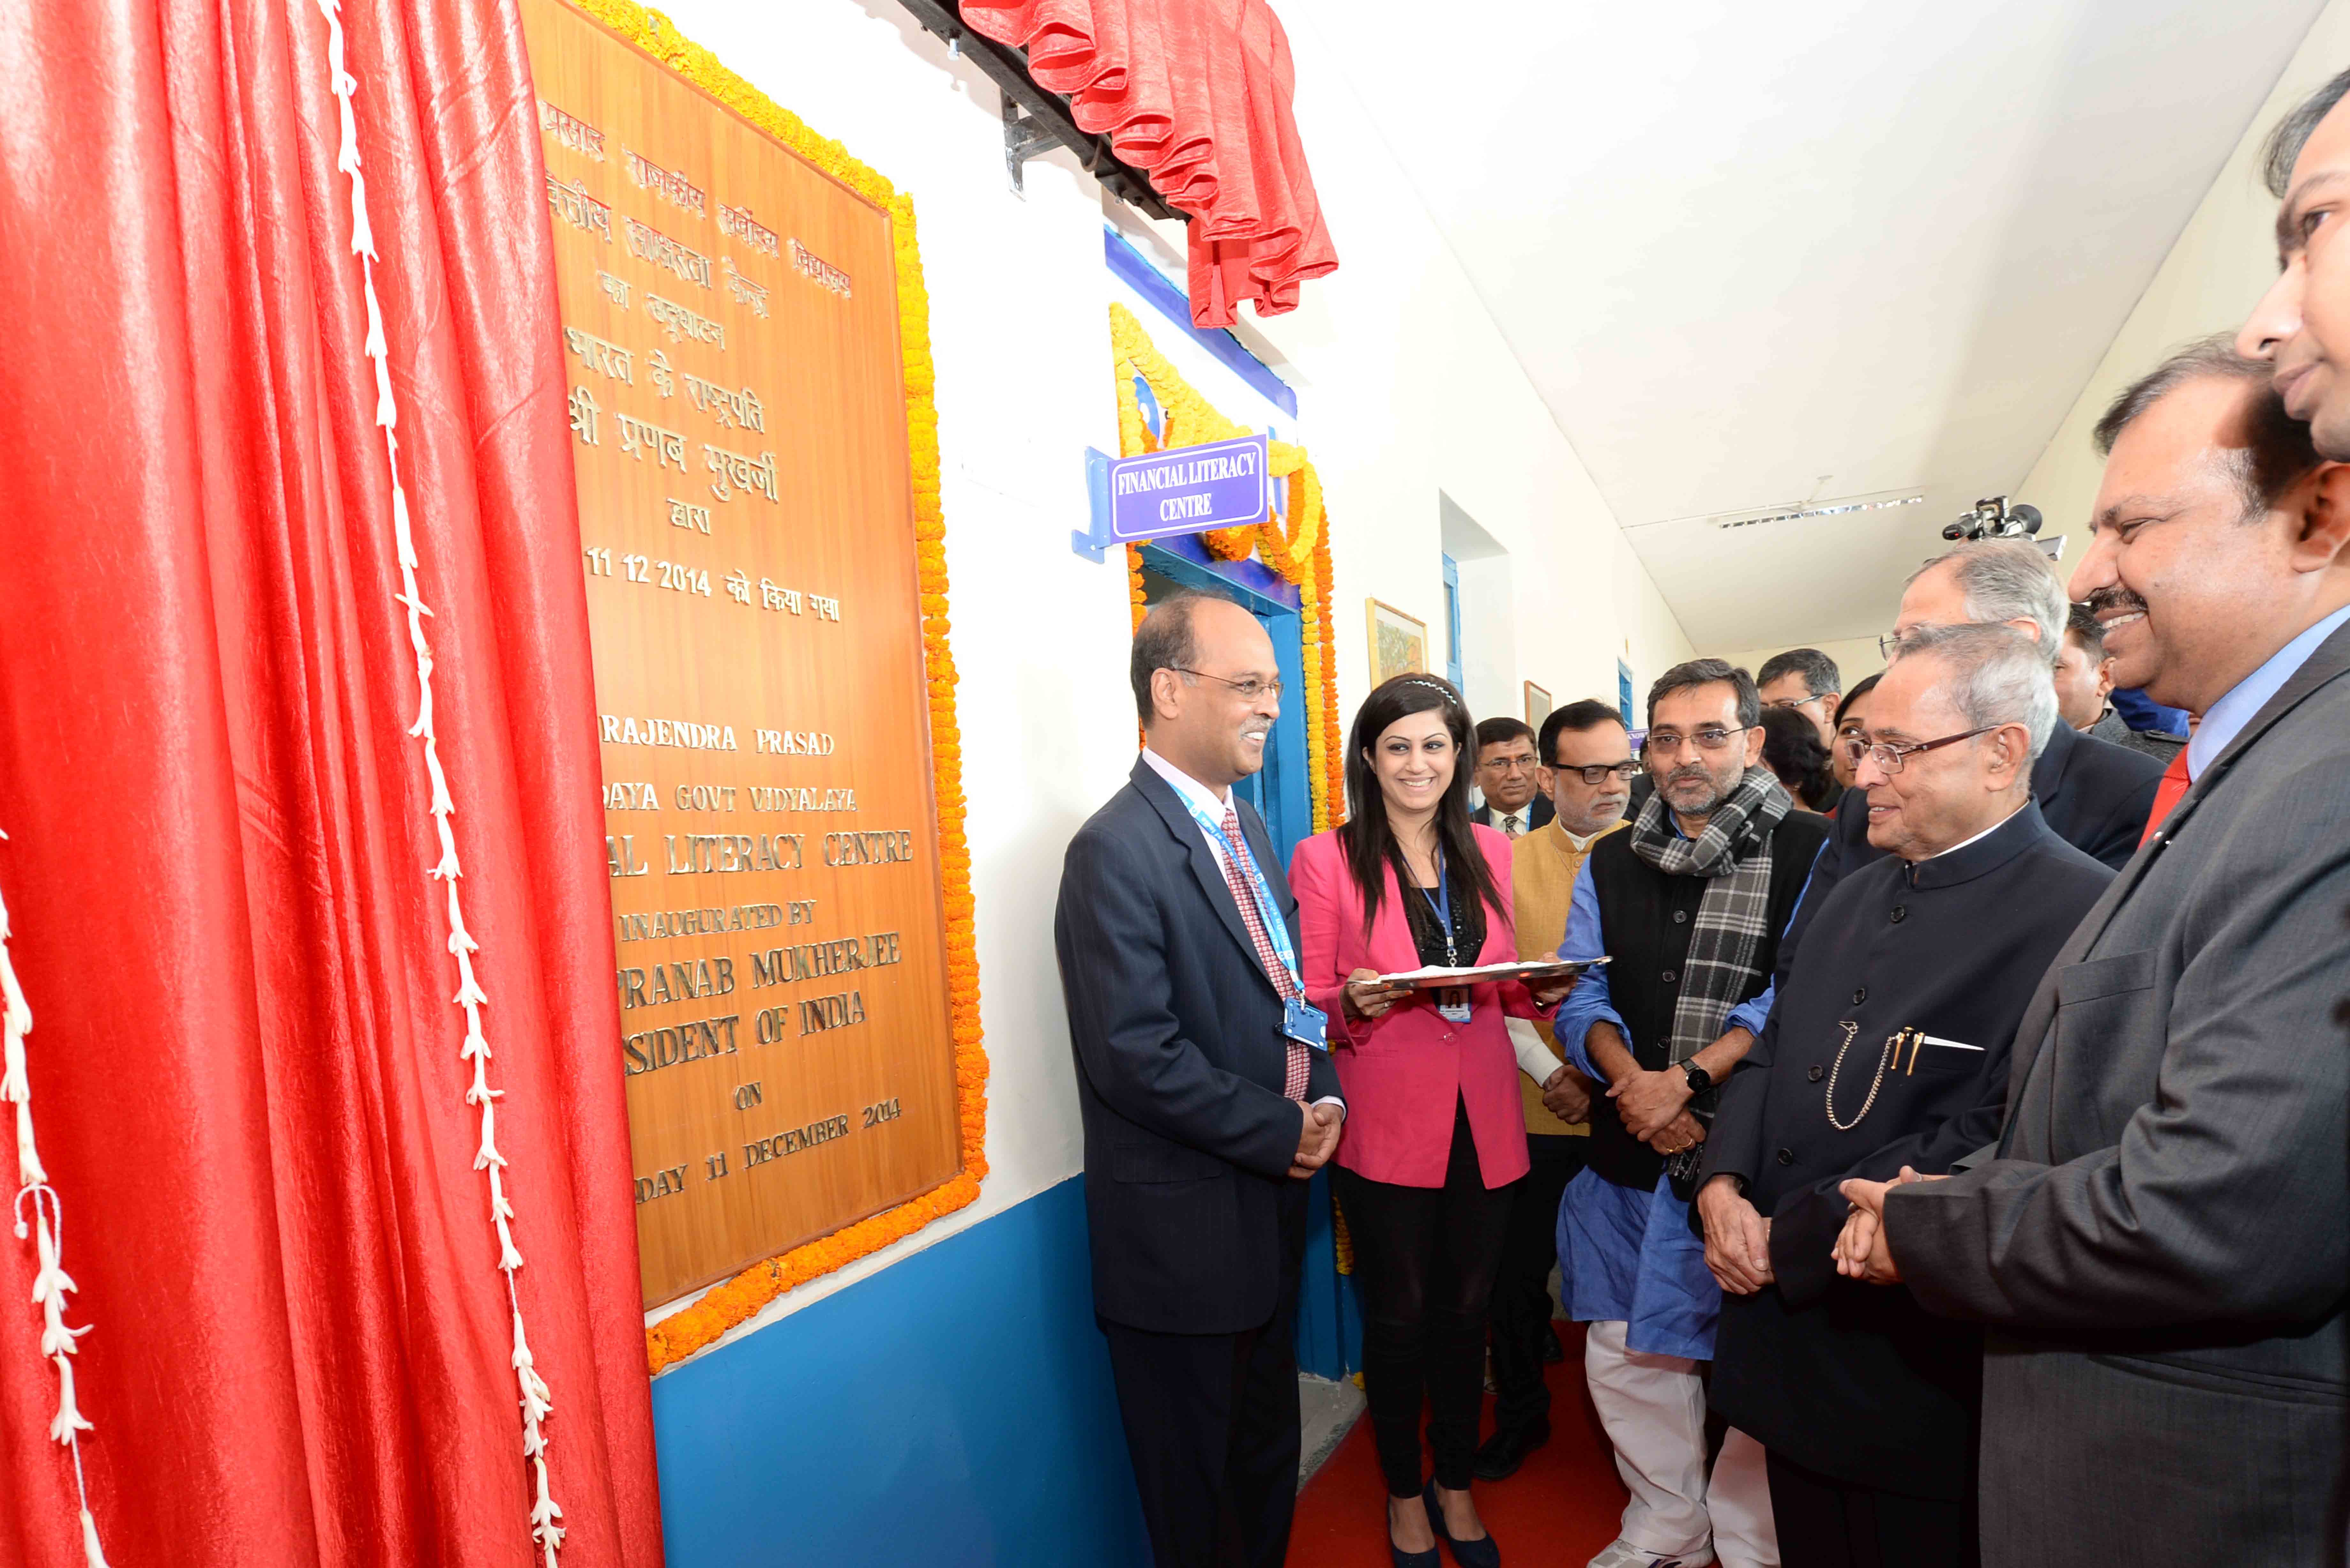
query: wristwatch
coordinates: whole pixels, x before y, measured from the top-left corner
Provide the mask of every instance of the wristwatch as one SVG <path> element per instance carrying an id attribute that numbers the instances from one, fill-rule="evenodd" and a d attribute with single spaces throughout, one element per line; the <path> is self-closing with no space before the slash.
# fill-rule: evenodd
<path id="1" fill-rule="evenodd" d="M 1681 1064 L 1687 1083 L 1692 1096 L 1702 1094 L 1711 1088 L 1713 1081 L 1708 1072 L 1691 1059 Z"/>

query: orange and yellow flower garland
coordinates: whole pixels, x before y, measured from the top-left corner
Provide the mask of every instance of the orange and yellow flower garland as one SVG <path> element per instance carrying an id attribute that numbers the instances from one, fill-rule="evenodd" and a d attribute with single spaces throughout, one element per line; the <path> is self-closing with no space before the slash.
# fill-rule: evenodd
<path id="1" fill-rule="evenodd" d="M 1289 480 L 1287 507 L 1271 509 L 1262 522 L 1201 535 L 1207 549 L 1220 560 L 1240 561 L 1253 554 L 1299 591 L 1301 615 L 1307 631 L 1301 649 L 1310 722 L 1306 725 L 1309 776 L 1314 782 L 1314 830 L 1320 832 L 1344 819 L 1344 773 L 1337 704 L 1327 519 L 1321 482 L 1303 446 L 1274 441 L 1269 443 L 1269 474 Z M 1109 308 L 1121 457 L 1251 434 L 1213 408 L 1157 349 L 1130 309 L 1113 302 Z M 1138 627 L 1145 610 L 1140 549 L 1128 545 L 1126 554 L 1134 620 Z M 1139 375 L 1163 410 L 1161 431 L 1155 437 L 1142 413 L 1131 379 Z"/>
<path id="2" fill-rule="evenodd" d="M 627 0 L 571 0 L 577 7 L 890 216 L 893 235 L 924 660 L 929 690 L 931 736 L 962 1156 L 961 1173 L 923 1196 L 748 1268 L 645 1330 L 650 1367 L 654 1374 L 712 1343 L 781 1293 L 872 1252 L 975 1200 L 987 1170 L 984 1143 L 988 1064 L 983 1043 L 960 737 L 955 704 L 956 670 L 948 643 L 949 588 L 940 496 L 940 464 L 925 286 L 910 200 L 837 142 L 822 137 L 678 32 L 667 16 Z"/>

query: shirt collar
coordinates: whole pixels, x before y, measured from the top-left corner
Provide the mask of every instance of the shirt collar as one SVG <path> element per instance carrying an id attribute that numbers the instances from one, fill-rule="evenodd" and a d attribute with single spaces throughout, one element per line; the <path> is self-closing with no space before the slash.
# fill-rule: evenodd
<path id="1" fill-rule="evenodd" d="M 2239 684 L 2211 704 L 2190 737 L 2185 752 L 2189 779 L 2193 781 L 2236 740 L 2245 727 L 2330 635 L 2350 618 L 2350 606 L 2343 607 L 2300 633 Z"/>
<path id="2" fill-rule="evenodd" d="M 1589 836 L 1579 836 L 1565 828 L 1561 820 L 1555 816 L 1550 826 L 1556 828 L 1560 835 L 1567 840 L 1578 854 L 1586 853 L 1600 838 L 1627 826 L 1627 819 L 1621 817 L 1607 826 Z"/>
<path id="3" fill-rule="evenodd" d="M 1141 752 L 1142 761 L 1181 795 L 1201 807 L 1211 819 L 1221 822 L 1229 805 L 1229 791 L 1221 794 L 1182 772 L 1146 745 Z"/>

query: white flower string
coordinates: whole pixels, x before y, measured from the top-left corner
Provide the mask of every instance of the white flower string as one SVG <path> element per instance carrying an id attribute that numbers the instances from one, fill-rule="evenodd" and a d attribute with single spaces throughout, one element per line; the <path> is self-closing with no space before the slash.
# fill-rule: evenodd
<path id="1" fill-rule="evenodd" d="M 40 1354 L 53 1363 L 58 1380 L 58 1407 L 48 1430 L 51 1438 L 68 1449 L 73 1465 L 86 1568 L 108 1568 L 88 1498 L 78 1434 L 95 1429 L 78 1410 L 71 1359 L 78 1339 L 91 1326 L 69 1327 L 64 1320 L 65 1298 L 78 1288 L 62 1267 L 62 1206 L 36 1152 L 23 1041 L 32 1026 L 32 1015 L 14 971 L 7 944 L 10 929 L 5 898 L 0 898 L 0 1100 L 14 1104 L 19 1187 L 14 1201 L 14 1233 L 20 1241 L 32 1234 L 37 1262 L 31 1300 L 43 1313 Z"/>
<path id="2" fill-rule="evenodd" d="M 338 101 L 341 141 L 338 167 L 350 181 L 351 253 L 360 260 L 368 327 L 364 351 L 372 362 L 377 391 L 376 422 L 383 431 L 390 484 L 391 512 L 402 582 L 395 601 L 404 607 L 419 684 L 418 715 L 407 733 L 419 739 L 432 793 L 430 806 L 442 853 L 428 875 L 446 884 L 447 949 L 454 956 L 461 983 L 452 1001 L 465 1013 L 465 1035 L 458 1055 L 472 1062 L 472 1082 L 464 1099 L 480 1113 L 480 1139 L 473 1168 L 487 1172 L 490 1213 L 500 1245 L 499 1267 L 505 1283 L 513 1322 L 513 1356 L 523 1422 L 523 1451 L 533 1469 L 532 1531 L 547 1568 L 555 1568 L 562 1538 L 561 1510 L 550 1495 L 544 1419 L 552 1410 L 550 1389 L 536 1370 L 528 1346 L 514 1274 L 525 1262 L 515 1244 L 510 1224 L 514 1212 L 504 1189 L 503 1173 L 507 1162 L 494 1143 L 494 1102 L 504 1092 L 490 1087 L 485 1067 L 492 1052 L 481 1027 L 487 999 L 473 972 L 471 956 L 479 950 L 463 921 L 458 884 L 462 871 L 450 822 L 454 807 L 436 748 L 432 680 L 434 666 L 422 621 L 432 613 L 422 601 L 415 573 L 419 564 L 398 469 L 397 418 L 382 316 L 371 273 L 377 257 L 367 206 L 353 102 L 357 81 L 346 69 L 338 0 L 316 0 L 328 28 L 327 47 L 331 89 Z"/>

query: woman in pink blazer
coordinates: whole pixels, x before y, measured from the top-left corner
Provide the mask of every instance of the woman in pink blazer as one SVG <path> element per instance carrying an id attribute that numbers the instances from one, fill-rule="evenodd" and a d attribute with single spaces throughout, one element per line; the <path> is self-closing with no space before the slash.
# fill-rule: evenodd
<path id="1" fill-rule="evenodd" d="M 1357 711 L 1346 758 L 1350 821 L 1298 845 L 1290 877 L 1300 908 L 1302 979 L 1311 1001 L 1329 1014 L 1328 1036 L 1347 1107 L 1333 1181 L 1348 1226 L 1365 1320 L 1365 1382 L 1388 1490 L 1390 1544 L 1398 1565 L 1434 1568 L 1439 1533 L 1466 1567 L 1500 1562 L 1468 1493 L 1478 1432 L 1488 1300 L 1503 1246 L 1511 1186 L 1529 1167 L 1516 1062 L 1504 1015 L 1544 1016 L 1566 987 L 1533 996 L 1516 981 L 1437 992 L 1378 987 L 1376 976 L 1431 966 L 1463 967 L 1513 961 L 1508 839 L 1469 820 L 1470 718 L 1455 689 L 1435 676 L 1408 675 L 1382 683 Z M 1435 1477 L 1423 1488 L 1419 1428 L 1423 1396 L 1430 1405 Z"/>

